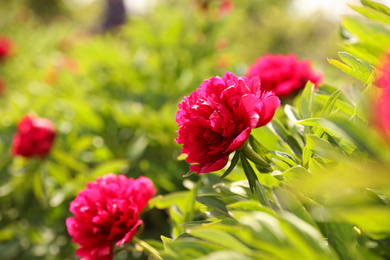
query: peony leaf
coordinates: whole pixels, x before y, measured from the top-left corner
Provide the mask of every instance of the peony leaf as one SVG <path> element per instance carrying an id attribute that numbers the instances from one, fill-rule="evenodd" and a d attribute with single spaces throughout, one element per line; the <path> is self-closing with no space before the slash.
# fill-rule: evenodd
<path id="1" fill-rule="evenodd" d="M 256 179 L 255 181 L 256 185 L 256 192 L 258 197 L 261 204 L 271 209 L 272 209 L 272 207 L 268 198 L 265 192 L 264 188 L 260 182 Z"/>
<path id="2" fill-rule="evenodd" d="M 272 192 L 277 202 L 282 209 L 290 212 L 311 225 L 316 228 L 317 228 L 317 226 L 312 218 L 309 213 L 304 206 L 295 195 L 286 189 L 278 187 L 273 187 L 273 191 Z"/>
<path id="3" fill-rule="evenodd" d="M 369 7 L 382 13 L 383 14 L 390 16 L 390 10 L 389 8 L 382 4 L 367 0 L 361 0 L 361 3 L 365 6 Z"/>
<path id="4" fill-rule="evenodd" d="M 332 94 L 328 99 L 322 110 L 322 113 L 324 117 L 327 117 L 332 111 L 335 105 L 335 104 L 341 93 L 341 88 L 333 93 Z"/>
<path id="5" fill-rule="evenodd" d="M 241 161 L 244 171 L 244 172 L 248 180 L 251 192 L 253 193 L 256 188 L 256 184 L 257 176 L 254 171 L 250 164 L 247 160 L 245 156 L 241 153 L 240 154 Z"/>
<path id="6" fill-rule="evenodd" d="M 253 135 L 249 135 L 249 142 L 252 147 L 254 151 L 260 155 L 267 154 L 268 152 L 267 148 L 262 145 Z"/>
<path id="7" fill-rule="evenodd" d="M 298 142 L 285 128 L 279 120 L 275 119 L 267 126 L 270 126 L 271 130 L 273 130 L 290 148 L 293 153 L 300 158 L 301 158 L 302 154 L 302 149 Z M 303 121 L 298 121 L 301 122 Z"/>
<path id="8" fill-rule="evenodd" d="M 350 74 L 356 78 L 360 80 L 366 84 L 369 83 L 368 80 L 370 78 L 372 70 L 372 67 L 364 61 L 359 59 L 358 59 L 352 55 L 346 52 L 339 52 L 338 54 L 341 59 L 352 68 L 353 72 L 348 74 Z"/>
<path id="9" fill-rule="evenodd" d="M 194 236 L 199 238 L 204 239 L 212 243 L 222 246 L 226 248 L 234 248 L 235 251 L 247 254 L 250 254 L 251 252 L 249 248 L 235 237 L 227 232 L 220 230 L 211 228 L 199 227 L 200 228 L 195 228 L 190 231 L 189 233 Z"/>
<path id="10" fill-rule="evenodd" d="M 231 217 L 230 216 L 226 208 L 226 203 L 221 200 L 220 197 L 212 195 L 205 195 L 201 196 L 197 196 L 195 197 L 196 201 L 213 209 L 217 211 L 227 217 Z"/>
<path id="11" fill-rule="evenodd" d="M 271 168 L 271 166 L 262 158 L 248 145 L 242 151 L 247 159 L 251 160 L 255 164 L 265 168 Z"/>
<path id="12" fill-rule="evenodd" d="M 239 159 L 240 152 L 238 151 L 237 150 L 233 158 L 232 159 L 231 163 L 229 167 L 225 172 L 220 178 L 220 180 L 224 178 L 229 174 L 231 173 L 231 172 L 235 167 Z"/>
<path id="13" fill-rule="evenodd" d="M 307 118 L 311 117 L 311 110 L 313 98 L 314 84 L 309 81 L 308 81 L 303 91 L 301 99 L 301 112 L 302 118 Z"/>
<path id="14" fill-rule="evenodd" d="M 381 24 L 374 22 L 365 20 L 361 18 L 353 16 L 343 16 L 343 27 L 354 35 L 359 39 L 359 45 L 362 46 L 362 51 L 361 49 L 363 55 L 359 58 L 366 60 L 366 54 L 364 53 L 369 53 L 376 57 L 380 57 L 380 56 L 387 48 L 390 44 L 390 38 L 387 36 L 390 34 L 390 30 L 386 27 Z M 375 39 L 374 41 L 371 39 Z"/>
<path id="15" fill-rule="evenodd" d="M 376 21 L 390 25 L 390 16 L 374 9 L 367 7 L 349 5 L 349 7 L 356 11 L 357 12 L 370 19 L 371 20 Z"/>
<path id="16" fill-rule="evenodd" d="M 340 255 L 341 259 L 358 259 L 358 252 L 356 248 L 358 244 L 357 235 L 353 228 L 352 224 L 344 222 L 328 222 L 326 225 L 328 232 L 328 241 L 330 245 L 334 248 L 336 252 Z"/>

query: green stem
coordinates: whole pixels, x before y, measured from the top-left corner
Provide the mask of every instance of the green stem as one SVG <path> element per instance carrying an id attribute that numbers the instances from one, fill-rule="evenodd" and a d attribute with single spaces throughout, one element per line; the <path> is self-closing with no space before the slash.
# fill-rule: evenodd
<path id="1" fill-rule="evenodd" d="M 150 254 L 154 256 L 156 259 L 161 260 L 162 260 L 162 258 L 157 250 L 153 247 L 149 245 L 149 244 L 142 240 L 137 237 L 133 237 L 133 241 L 138 244 L 142 247 L 143 247 L 145 251 L 146 251 Z"/>

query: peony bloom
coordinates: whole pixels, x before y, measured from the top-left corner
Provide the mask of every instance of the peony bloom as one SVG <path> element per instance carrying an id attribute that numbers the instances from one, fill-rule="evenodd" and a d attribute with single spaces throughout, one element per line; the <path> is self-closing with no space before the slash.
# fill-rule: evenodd
<path id="1" fill-rule="evenodd" d="M 56 131 L 54 126 L 52 122 L 45 118 L 40 118 L 28 115 L 21 119 L 21 120 L 18 124 L 18 131 L 13 137 L 11 152 L 12 155 L 20 155 L 28 158 L 30 157 L 37 156 L 44 157 L 49 153 L 56 135 Z"/>
<path id="2" fill-rule="evenodd" d="M 111 173 L 99 178 L 94 182 L 87 183 L 87 187 L 76 196 L 75 200 L 70 203 L 70 210 L 75 216 L 67 218 L 66 222 L 67 228 L 73 242 L 78 244 L 82 247 L 76 251 L 76 255 L 84 259 L 113 259 L 113 245 L 118 246 L 126 243 L 132 240 L 142 222 L 139 218 L 139 213 L 143 210 L 147 203 L 156 192 L 152 180 L 142 176 L 135 180 L 122 175 L 116 175 Z"/>
<path id="3" fill-rule="evenodd" d="M 3 36 L 0 36 L 0 61 L 9 56 L 11 52 L 12 44 L 11 40 L 7 37 Z"/>
<path id="4" fill-rule="evenodd" d="M 299 61 L 295 55 L 291 54 L 287 56 L 267 54 L 257 59 L 255 63 L 248 68 L 247 77 L 250 78 L 257 76 L 260 78 L 262 87 L 267 90 L 272 90 L 278 97 L 282 98 L 292 96 L 305 87 L 306 84 L 309 80 L 317 86 L 322 82 L 323 75 L 315 72 L 312 69 L 309 61 Z"/>
<path id="5" fill-rule="evenodd" d="M 261 89 L 258 77 L 249 80 L 245 77 L 238 77 L 227 71 L 222 78 L 218 77 L 213 77 L 203 82 L 196 91 L 182 101 L 179 105 L 179 110 L 176 115 L 176 122 L 179 124 L 178 137 L 174 140 L 178 143 L 183 145 L 182 153 L 187 154 L 186 162 L 193 163 L 189 169 L 199 174 L 219 170 L 223 168 L 227 163 L 229 154 L 243 145 L 247 140 L 252 129 L 263 126 L 271 121 L 277 108 L 280 104 L 280 100 L 271 92 Z"/>

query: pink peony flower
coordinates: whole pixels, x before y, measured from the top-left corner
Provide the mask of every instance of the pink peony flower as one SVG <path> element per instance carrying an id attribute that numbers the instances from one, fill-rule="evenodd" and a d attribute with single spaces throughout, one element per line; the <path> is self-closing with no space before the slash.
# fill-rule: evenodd
<path id="1" fill-rule="evenodd" d="M 67 228 L 73 242 L 78 244 L 82 247 L 76 251 L 76 255 L 84 259 L 113 259 L 113 245 L 118 246 L 126 243 L 132 240 L 142 222 L 139 218 L 139 214 L 144 208 L 152 197 L 156 192 L 152 181 L 146 177 L 142 176 L 135 180 L 122 175 L 117 175 L 110 173 L 92 182 L 87 183 L 87 187 L 76 196 L 75 200 L 70 203 L 70 210 L 75 216 L 67 218 L 66 222 Z"/>
<path id="2" fill-rule="evenodd" d="M 11 40 L 8 37 L 4 36 L 0 36 L 0 61 L 2 60 L 11 54 L 12 44 Z"/>
<path id="3" fill-rule="evenodd" d="M 250 80 L 245 77 L 238 77 L 227 71 L 222 78 L 218 77 L 213 77 L 203 82 L 196 91 L 182 101 L 179 105 L 179 110 L 176 115 L 176 121 L 179 125 L 178 136 L 175 140 L 178 143 L 183 145 L 182 153 L 187 154 L 186 162 L 193 163 L 189 169 L 199 174 L 219 170 L 223 168 L 227 163 L 229 154 L 243 145 L 247 140 L 252 129 L 263 126 L 271 121 L 277 108 L 280 104 L 280 100 L 273 93 L 260 88 L 260 82 L 257 76 Z"/>
<path id="4" fill-rule="evenodd" d="M 11 150 L 12 156 L 19 155 L 29 158 L 29 157 L 38 156 L 43 157 L 47 155 L 50 151 L 56 134 L 55 128 L 52 122 L 45 118 L 41 118 L 28 115 L 23 117 L 18 124 L 18 129 L 17 133 L 13 136 L 13 140 Z"/>
<path id="5" fill-rule="evenodd" d="M 291 54 L 287 56 L 267 54 L 257 59 L 255 63 L 248 68 L 247 77 L 250 78 L 257 76 L 261 79 L 262 89 L 271 90 L 280 98 L 292 96 L 305 87 L 306 84 L 309 80 L 317 86 L 322 82 L 323 75 L 312 70 L 311 65 L 309 61 L 299 61 L 295 55 Z"/>

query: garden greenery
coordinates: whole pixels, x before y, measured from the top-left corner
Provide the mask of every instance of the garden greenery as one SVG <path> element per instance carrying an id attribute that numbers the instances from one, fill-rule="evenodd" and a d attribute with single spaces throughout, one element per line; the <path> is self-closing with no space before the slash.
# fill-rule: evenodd
<path id="1" fill-rule="evenodd" d="M 0 259 L 73 259 L 77 256 L 89 259 L 376 259 L 390 259 L 390 69 L 390 8 L 374 1 L 362 0 L 359 6 L 350 5 L 357 15 L 344 16 L 341 23 L 342 49 L 337 56 L 328 58 L 327 66 L 336 68 L 344 73 L 324 77 L 307 59 L 301 62 L 295 55 L 304 56 L 293 46 L 302 40 L 281 46 L 276 62 L 270 61 L 280 35 L 256 35 L 256 21 L 262 21 L 255 11 L 267 7 L 276 14 L 275 4 L 286 5 L 287 1 L 249 1 L 195 1 L 189 3 L 164 1 L 152 12 L 141 17 L 133 17 L 119 32 L 102 36 L 86 34 L 58 18 L 45 27 L 34 13 L 40 11 L 16 1 L 8 4 L 8 11 L 1 10 L 0 65 L 0 255 Z M 254 41 L 243 39 L 244 34 L 252 32 Z M 255 49 L 260 39 L 264 39 L 264 44 Z M 262 72 L 267 83 L 261 86 Z M 61 7 L 56 0 L 55 10 Z"/>

